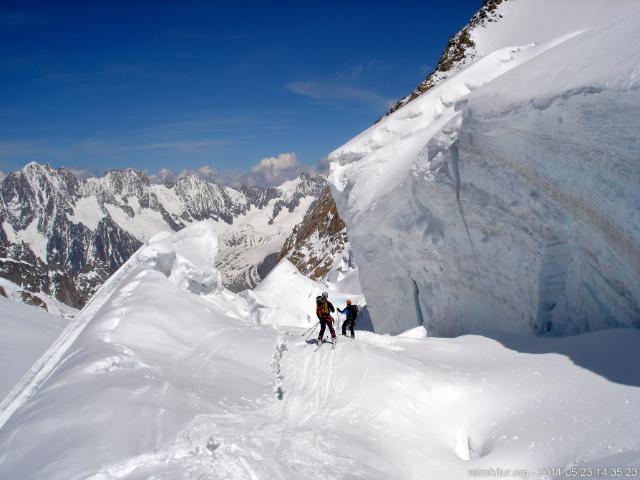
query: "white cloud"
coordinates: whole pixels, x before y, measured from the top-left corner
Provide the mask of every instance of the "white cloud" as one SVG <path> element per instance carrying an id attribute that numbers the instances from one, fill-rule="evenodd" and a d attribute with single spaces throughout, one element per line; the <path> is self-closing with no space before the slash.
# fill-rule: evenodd
<path id="1" fill-rule="evenodd" d="M 273 157 L 266 157 L 260 160 L 251 170 L 256 173 L 269 172 L 276 172 L 296 167 L 299 165 L 296 154 L 292 152 L 286 152 Z"/>
<path id="2" fill-rule="evenodd" d="M 273 157 L 266 157 L 260 160 L 256 165 L 251 168 L 251 172 L 256 179 L 256 183 L 273 185 L 292 178 L 298 175 L 301 167 L 294 152 L 286 152 Z"/>
<path id="3" fill-rule="evenodd" d="M 204 165 L 197 168 L 189 168 L 181 170 L 180 172 L 176 174 L 171 170 L 165 167 L 161 168 L 158 172 L 149 174 L 149 177 L 152 183 L 167 184 L 174 183 L 177 179 L 188 176 L 195 176 L 210 181 L 221 181 L 221 175 L 216 168 L 209 165 Z"/>
<path id="4" fill-rule="evenodd" d="M 208 179 L 212 179 L 217 178 L 219 174 L 216 168 L 206 165 L 200 167 L 196 170 L 198 174 L 204 178 Z"/>
<path id="5" fill-rule="evenodd" d="M 162 168 L 158 173 L 158 177 L 163 181 L 170 179 L 173 177 L 173 173 L 170 169 L 166 168 Z"/>

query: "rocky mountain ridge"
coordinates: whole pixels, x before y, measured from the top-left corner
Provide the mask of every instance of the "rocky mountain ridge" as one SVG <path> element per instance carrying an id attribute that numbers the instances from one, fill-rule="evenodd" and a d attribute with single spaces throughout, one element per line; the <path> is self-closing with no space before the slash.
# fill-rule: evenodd
<path id="1" fill-rule="evenodd" d="M 449 40 L 445 49 L 435 69 L 423 80 L 419 84 L 416 89 L 407 96 L 397 101 L 376 123 L 439 84 L 453 74 L 461 70 L 469 63 L 477 58 L 476 45 L 472 35 L 473 30 L 484 27 L 489 23 L 498 21 L 503 17 L 496 9 L 504 0 L 484 0 L 482 7 L 472 16 L 467 25 L 453 36 Z"/>

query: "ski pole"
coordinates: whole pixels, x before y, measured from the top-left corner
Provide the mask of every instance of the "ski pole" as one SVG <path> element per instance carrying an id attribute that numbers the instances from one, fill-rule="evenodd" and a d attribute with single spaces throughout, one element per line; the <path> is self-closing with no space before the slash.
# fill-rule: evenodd
<path id="1" fill-rule="evenodd" d="M 307 336 L 305 339 L 305 341 L 308 341 L 311 336 L 313 335 L 313 331 L 315 331 L 315 327 L 314 330 L 308 335 Z"/>
<path id="2" fill-rule="evenodd" d="M 318 325 L 314 326 L 313 330 L 309 333 L 305 339 L 305 341 L 309 340 L 309 338 L 314 334 L 312 333 L 316 330 L 314 329 Z"/>
<path id="3" fill-rule="evenodd" d="M 318 322 L 314 325 L 308 330 L 301 335 L 304 336 L 313 331 L 319 324 L 319 322 Z"/>

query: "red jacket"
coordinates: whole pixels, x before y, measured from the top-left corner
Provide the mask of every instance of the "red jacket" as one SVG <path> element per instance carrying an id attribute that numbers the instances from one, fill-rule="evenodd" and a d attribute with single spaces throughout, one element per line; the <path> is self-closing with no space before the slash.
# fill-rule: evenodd
<path id="1" fill-rule="evenodd" d="M 317 300 L 316 314 L 319 320 L 332 320 L 330 313 L 334 312 L 335 308 L 331 302 L 327 300 L 326 301 L 329 312 L 326 312 L 324 306 L 321 302 L 323 301 L 319 299 L 323 297 L 318 297 Z"/>

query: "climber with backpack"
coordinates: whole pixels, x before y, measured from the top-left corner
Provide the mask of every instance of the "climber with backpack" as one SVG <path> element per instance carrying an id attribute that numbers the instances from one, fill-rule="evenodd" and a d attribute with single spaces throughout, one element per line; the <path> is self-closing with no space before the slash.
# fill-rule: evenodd
<path id="1" fill-rule="evenodd" d="M 351 338 L 355 338 L 354 330 L 355 324 L 358 314 L 358 306 L 352 303 L 351 299 L 348 298 L 346 307 L 342 310 L 338 308 L 337 310 L 338 312 L 346 315 L 346 319 L 342 325 L 342 335 L 346 337 L 346 331 L 347 327 L 349 327 Z"/>
<path id="2" fill-rule="evenodd" d="M 326 326 L 328 326 L 331 335 L 332 341 L 335 345 L 336 335 L 333 325 L 333 319 L 330 314 L 335 311 L 335 307 L 333 305 L 328 299 L 328 292 L 323 292 L 321 296 L 316 297 L 316 313 L 321 327 L 320 330 L 318 340 L 318 345 L 320 345 L 323 340 Z"/>

